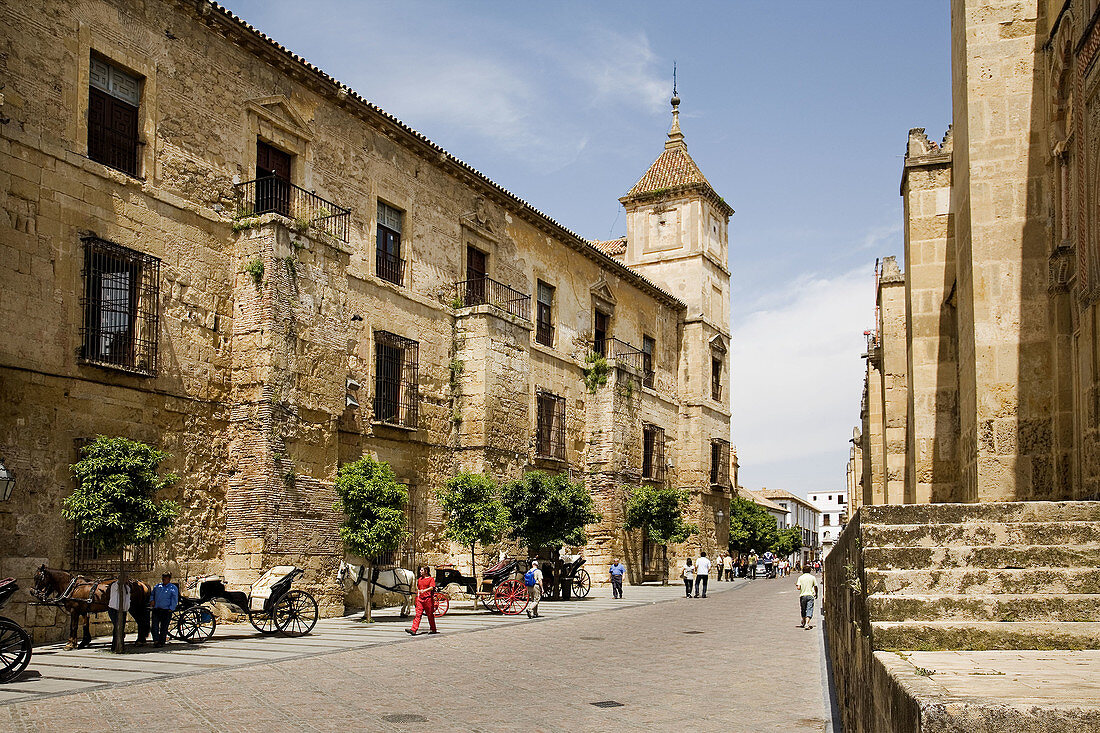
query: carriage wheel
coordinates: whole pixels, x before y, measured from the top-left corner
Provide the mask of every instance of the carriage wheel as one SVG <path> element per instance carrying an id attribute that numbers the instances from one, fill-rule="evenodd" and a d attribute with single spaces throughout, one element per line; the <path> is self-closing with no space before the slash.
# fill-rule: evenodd
<path id="1" fill-rule="evenodd" d="M 447 593 L 439 592 L 433 593 L 434 613 L 435 617 L 441 617 L 446 615 L 449 609 L 450 597 Z"/>
<path id="2" fill-rule="evenodd" d="M 530 595 L 526 586 L 522 581 L 512 579 L 499 584 L 495 590 L 493 598 L 500 613 L 507 615 L 516 615 L 523 612 L 528 606 L 530 599 Z"/>
<path id="3" fill-rule="evenodd" d="M 310 594 L 299 590 L 292 590 L 279 599 L 273 610 L 273 615 L 278 630 L 285 635 L 294 637 L 308 634 L 316 624 L 318 617 L 318 604 Z"/>
<path id="4" fill-rule="evenodd" d="M 209 639 L 213 636 L 217 623 L 216 617 L 209 609 L 203 606 L 194 606 L 182 612 L 178 617 L 175 628 L 176 632 L 176 637 L 190 643 L 200 643 Z"/>
<path id="5" fill-rule="evenodd" d="M 589 593 L 591 585 L 590 576 L 586 570 L 580 569 L 576 574 L 573 581 L 573 596 L 578 599 L 585 598 Z"/>
<path id="6" fill-rule="evenodd" d="M 32 646 L 31 639 L 28 633 L 12 620 L 0 616 L 0 683 L 11 681 L 18 677 L 28 665 L 32 654 Z"/>
<path id="7" fill-rule="evenodd" d="M 248 617 L 250 622 L 256 630 L 265 635 L 276 633 L 279 630 L 275 621 L 274 614 L 266 611 L 255 611 L 250 608 L 248 612 Z"/>

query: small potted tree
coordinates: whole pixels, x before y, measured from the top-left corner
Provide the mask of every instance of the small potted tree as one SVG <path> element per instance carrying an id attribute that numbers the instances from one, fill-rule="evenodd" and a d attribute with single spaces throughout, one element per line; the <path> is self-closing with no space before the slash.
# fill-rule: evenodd
<path id="1" fill-rule="evenodd" d="M 646 484 L 634 487 L 629 494 L 625 505 L 624 529 L 630 531 L 642 529 L 649 539 L 659 545 L 682 543 L 698 531 L 696 526 L 684 521 L 683 512 L 689 501 L 688 492 L 669 486 L 655 486 Z M 662 581 L 663 585 L 667 584 L 668 574 L 666 567 Z"/>
<path id="2" fill-rule="evenodd" d="M 340 528 L 340 535 L 346 552 L 364 558 L 368 579 L 374 558 L 384 553 L 395 551 L 408 534 L 405 509 L 409 501 L 408 488 L 398 483 L 389 464 L 364 455 L 360 460 L 342 465 L 338 470 L 335 487 L 338 498 L 334 505 L 335 509 L 344 513 L 345 518 Z M 371 599 L 366 596 L 364 618 L 367 623 L 371 623 Z"/>
<path id="3" fill-rule="evenodd" d="M 156 495 L 179 480 L 172 474 L 159 474 L 159 466 L 170 455 L 146 444 L 119 437 L 98 436 L 93 442 L 83 447 L 81 460 L 69 467 L 77 485 L 73 492 L 63 500 L 62 515 L 74 523 L 79 534 L 91 540 L 98 551 L 104 553 L 118 553 L 119 571 L 117 580 L 120 600 L 124 597 L 129 581 L 124 552 L 126 546 L 147 544 L 165 537 L 179 513 L 179 506 L 170 500 L 156 501 Z M 120 608 L 115 620 L 112 650 L 118 654 L 124 651 L 126 611 Z"/>
<path id="4" fill-rule="evenodd" d="M 437 494 L 445 516 L 444 529 L 447 538 L 470 548 L 471 556 L 471 576 L 476 579 L 476 547 L 478 543 L 485 545 L 499 540 L 507 526 L 507 514 L 499 498 L 497 484 L 487 475 L 463 472 L 449 479 L 446 484 Z"/>

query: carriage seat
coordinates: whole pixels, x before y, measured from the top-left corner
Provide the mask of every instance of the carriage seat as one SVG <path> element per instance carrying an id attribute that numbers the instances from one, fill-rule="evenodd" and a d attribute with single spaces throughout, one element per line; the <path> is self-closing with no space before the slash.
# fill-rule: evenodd
<path id="1" fill-rule="evenodd" d="M 483 573 L 484 576 L 496 576 L 510 569 L 516 562 L 514 558 L 506 557 L 496 564 L 487 569 Z"/>
<path id="2" fill-rule="evenodd" d="M 257 611 L 265 610 L 266 602 L 272 597 L 281 596 L 295 576 L 301 572 L 296 566 L 275 566 L 268 571 L 251 587 L 250 600 L 252 610 Z"/>

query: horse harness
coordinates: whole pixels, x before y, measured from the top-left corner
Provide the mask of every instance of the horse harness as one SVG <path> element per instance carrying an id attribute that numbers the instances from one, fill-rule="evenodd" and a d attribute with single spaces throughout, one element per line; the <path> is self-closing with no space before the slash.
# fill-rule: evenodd
<path id="1" fill-rule="evenodd" d="M 406 595 L 412 592 L 411 588 L 400 583 L 396 583 L 393 587 L 384 586 L 378 582 L 381 572 L 380 568 L 373 566 L 371 576 L 371 585 L 388 592 L 400 593 Z M 364 579 L 365 573 L 365 566 L 361 564 L 359 567 L 356 583 L 357 585 Z M 394 571 L 394 578 L 397 579 L 398 575 Z M 403 591 L 402 588 L 409 588 Z"/>

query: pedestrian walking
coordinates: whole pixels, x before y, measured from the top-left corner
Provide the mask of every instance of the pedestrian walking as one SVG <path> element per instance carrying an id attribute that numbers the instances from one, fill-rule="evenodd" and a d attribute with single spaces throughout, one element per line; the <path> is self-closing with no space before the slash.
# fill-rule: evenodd
<path id="1" fill-rule="evenodd" d="M 812 621 L 814 602 L 818 595 L 818 585 L 815 577 L 810 571 L 810 567 L 806 567 L 796 582 L 800 595 L 801 627 L 807 629 L 813 629 Z"/>
<path id="2" fill-rule="evenodd" d="M 623 580 L 625 572 L 625 567 L 620 562 L 618 558 L 615 558 L 609 570 L 610 580 L 613 592 L 613 598 L 622 599 L 623 595 Z"/>
<path id="3" fill-rule="evenodd" d="M 692 590 L 694 584 L 695 570 L 692 559 L 689 557 L 685 559 L 681 572 L 681 577 L 684 581 L 686 595 L 687 599 L 692 597 Z"/>
<path id="4" fill-rule="evenodd" d="M 715 573 L 716 581 L 717 582 L 722 580 L 722 571 L 724 555 L 720 552 L 719 555 L 715 558 L 713 567 L 717 572 Z"/>
<path id="5" fill-rule="evenodd" d="M 695 577 L 696 575 L 695 586 L 695 598 L 706 598 L 709 573 L 711 562 L 707 557 L 706 552 L 702 551 L 699 558 L 696 562 Z M 700 587 L 703 591 L 700 597 Z"/>
<path id="6" fill-rule="evenodd" d="M 160 583 L 154 586 L 150 594 L 150 603 L 152 619 L 152 631 L 154 647 L 163 647 L 167 642 L 167 637 L 172 614 L 178 605 L 179 597 L 179 591 L 177 586 L 171 582 L 171 573 L 165 572 Z"/>
<path id="7" fill-rule="evenodd" d="M 765 569 L 765 578 L 771 579 L 775 577 L 773 573 L 775 557 L 772 552 L 769 550 L 764 553 L 763 558 Z"/>
<path id="8" fill-rule="evenodd" d="M 728 553 L 723 560 L 723 567 L 727 581 L 733 581 L 733 559 Z"/>
<path id="9" fill-rule="evenodd" d="M 420 625 L 422 617 L 427 614 L 431 634 L 439 633 L 436 627 L 435 618 L 434 595 L 436 587 L 434 578 L 430 577 L 428 566 L 420 566 L 416 583 L 415 616 L 411 628 L 405 630 L 407 634 L 416 635 Z"/>
<path id="10" fill-rule="evenodd" d="M 528 618 L 539 617 L 538 609 L 543 590 L 543 575 L 537 559 L 532 561 L 531 567 L 524 576 L 524 581 L 528 591 L 530 600 L 526 611 Z"/>
<path id="11" fill-rule="evenodd" d="M 757 575 L 757 569 L 758 557 L 755 551 L 751 551 L 749 558 L 749 571 L 751 579 L 756 579 Z"/>

